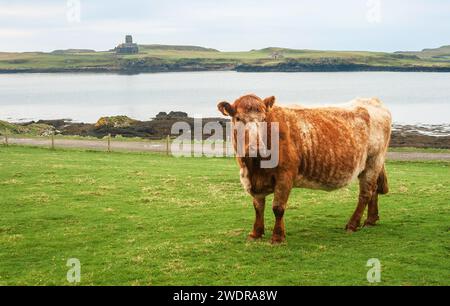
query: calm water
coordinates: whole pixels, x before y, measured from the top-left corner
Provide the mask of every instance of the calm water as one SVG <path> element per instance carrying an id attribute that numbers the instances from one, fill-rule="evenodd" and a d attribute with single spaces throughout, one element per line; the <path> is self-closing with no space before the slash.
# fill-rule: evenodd
<path id="1" fill-rule="evenodd" d="M 393 113 L 395 122 L 413 124 L 418 123 L 433 124 L 450 123 L 450 73 L 394 73 L 390 72 L 332 73 L 247 73 L 225 72 L 194 72 L 192 73 L 170 73 L 144 74 L 131 76 L 108 74 L 32 74 L 0 75 L 0 119 L 13 121 L 24 120 L 70 118 L 77 121 L 94 122 L 101 116 L 124 115 L 143 120 L 153 117 L 160 111 L 184 111 L 192 115 L 219 116 L 216 107 L 217 102 L 223 100 L 232 101 L 240 95 L 252 92 L 262 96 L 276 95 L 279 103 L 286 104 L 294 103 L 309 105 L 329 104 L 345 102 L 359 96 L 364 97 L 378 96 L 389 106 Z"/>

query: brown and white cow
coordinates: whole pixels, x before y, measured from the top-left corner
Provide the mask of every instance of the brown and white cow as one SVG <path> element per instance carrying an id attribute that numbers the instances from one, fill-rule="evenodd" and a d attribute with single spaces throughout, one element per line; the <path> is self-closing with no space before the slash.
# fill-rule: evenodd
<path id="1" fill-rule="evenodd" d="M 285 241 L 284 213 L 291 189 L 295 187 L 332 191 L 346 186 L 358 177 L 360 192 L 356 209 L 346 226 L 347 231 L 356 232 L 367 205 L 368 213 L 364 226 L 374 226 L 378 220 L 378 194 L 385 194 L 389 191 L 384 164 L 391 133 L 391 114 L 378 99 L 358 99 L 345 106 L 313 108 L 299 107 L 280 107 L 275 105 L 275 97 L 270 97 L 263 100 L 255 95 L 245 95 L 236 100 L 233 104 L 222 102 L 218 104 L 218 108 L 225 116 L 230 116 L 235 125 L 239 122 L 246 124 L 252 122 L 270 124 L 278 121 L 279 131 L 278 165 L 273 168 L 261 168 L 261 157 L 252 157 L 245 155 L 237 158 L 241 171 L 241 182 L 252 197 L 256 215 L 253 231 L 249 234 L 249 239 L 258 239 L 264 235 L 264 217 L 265 197 L 274 193 L 273 210 L 276 219 L 272 237 L 272 243 L 279 243 Z M 236 149 L 236 137 L 232 138 Z"/>

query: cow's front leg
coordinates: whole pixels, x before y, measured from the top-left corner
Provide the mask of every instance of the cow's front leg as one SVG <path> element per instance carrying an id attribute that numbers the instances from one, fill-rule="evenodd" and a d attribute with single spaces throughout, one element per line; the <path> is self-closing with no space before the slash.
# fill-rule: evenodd
<path id="1" fill-rule="evenodd" d="M 286 207 L 290 192 L 292 188 L 292 180 L 288 178 L 285 178 L 281 181 L 277 182 L 275 189 L 273 205 L 273 210 L 275 217 L 275 225 L 273 231 L 272 240 L 272 244 L 276 244 L 284 242 L 286 238 L 286 235 L 284 219 L 284 215 Z"/>
<path id="2" fill-rule="evenodd" d="M 264 234 L 264 217 L 265 201 L 265 197 L 260 197 L 262 198 L 255 198 L 253 199 L 253 203 L 255 210 L 255 221 L 254 223 L 253 230 L 249 235 L 249 240 L 253 240 L 260 239 Z"/>

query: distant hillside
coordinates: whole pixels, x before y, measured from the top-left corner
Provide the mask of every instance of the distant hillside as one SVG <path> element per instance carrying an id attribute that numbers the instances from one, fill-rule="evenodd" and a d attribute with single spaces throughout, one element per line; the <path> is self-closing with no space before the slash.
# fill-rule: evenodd
<path id="1" fill-rule="evenodd" d="M 184 51 L 200 51 L 215 52 L 219 52 L 219 51 L 215 49 L 202 47 L 198 46 L 180 45 L 165 45 L 155 44 L 152 44 L 148 45 L 140 45 L 138 46 L 144 50 L 163 50 Z"/>
<path id="2" fill-rule="evenodd" d="M 448 46 L 443 46 L 438 48 L 430 49 L 424 49 L 421 51 L 404 51 L 396 52 L 396 54 L 399 54 L 414 55 L 420 58 L 425 59 L 441 60 L 446 61 L 450 61 L 450 45 L 446 45 Z"/>
<path id="3" fill-rule="evenodd" d="M 192 71 L 221 71 L 225 70 L 245 72 L 324 72 L 347 71 L 427 71 L 450 72 L 450 46 L 416 52 L 398 52 L 392 53 L 380 52 L 301 50 L 273 47 L 256 50 L 237 52 L 223 52 L 213 49 L 196 46 L 166 45 L 151 44 L 153 45 L 140 45 L 139 53 L 126 55 L 116 54 L 113 50 L 99 52 L 83 49 L 56 50 L 50 53 L 39 52 L 17 53 L 0 53 L 0 73 L 47 72 L 104 72 L 133 74 L 151 72 Z"/>
<path id="4" fill-rule="evenodd" d="M 50 53 L 55 54 L 71 54 L 88 53 L 93 53 L 97 52 L 95 50 L 85 49 L 68 49 L 64 50 L 55 50 Z"/>

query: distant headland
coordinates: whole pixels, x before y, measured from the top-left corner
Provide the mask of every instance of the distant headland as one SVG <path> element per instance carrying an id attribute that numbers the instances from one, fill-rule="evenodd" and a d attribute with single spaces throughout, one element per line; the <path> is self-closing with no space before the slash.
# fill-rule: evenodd
<path id="1" fill-rule="evenodd" d="M 0 52 L 0 73 L 53 73 L 76 72 L 92 72 L 133 74 L 142 73 L 196 71 L 227 71 L 250 72 L 328 72 L 351 71 L 393 71 L 416 72 L 450 72 L 450 45 L 434 49 L 425 49 L 421 51 L 401 51 L 392 53 L 384 52 L 354 51 L 334 51 L 302 50 L 272 47 L 263 49 L 239 52 L 224 52 L 214 49 L 195 46 L 163 45 L 153 44 L 149 45 L 134 43 L 131 35 L 126 35 L 125 42 L 108 51 L 98 51 L 83 49 L 56 50 L 48 53 L 42 52 L 32 52 L 16 53 Z"/>

